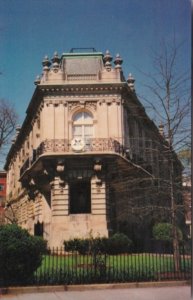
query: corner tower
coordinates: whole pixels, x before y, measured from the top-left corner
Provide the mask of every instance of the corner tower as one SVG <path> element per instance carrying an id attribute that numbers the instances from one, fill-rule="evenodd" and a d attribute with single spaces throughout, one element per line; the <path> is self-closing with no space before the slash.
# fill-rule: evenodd
<path id="1" fill-rule="evenodd" d="M 64 240 L 76 237 L 87 237 L 91 231 L 94 236 L 109 236 L 115 229 L 118 221 L 128 217 L 128 198 L 129 178 L 151 178 L 152 174 L 148 170 L 148 156 L 145 150 L 143 142 L 139 144 L 135 136 L 139 137 L 139 125 L 142 142 L 145 136 L 144 129 L 160 139 L 157 129 L 147 117 L 142 106 L 135 95 L 133 78 L 130 74 L 128 80 L 124 78 L 121 67 L 122 61 L 121 57 L 117 54 L 112 67 L 112 57 L 108 50 L 105 55 L 92 49 L 84 53 L 73 50 L 68 53 L 63 53 L 60 57 L 56 52 L 50 62 L 47 56 L 43 59 L 43 74 L 35 80 L 36 88 L 26 112 L 26 117 L 9 152 L 5 167 L 8 172 L 8 183 L 7 194 L 8 200 L 13 206 L 17 215 L 18 223 L 32 233 L 41 235 L 47 240 L 50 246 L 62 246 Z M 154 153 L 156 160 L 159 154 L 158 150 Z M 136 164 L 137 159 L 143 163 Z M 138 115 L 140 122 L 136 121 Z"/>

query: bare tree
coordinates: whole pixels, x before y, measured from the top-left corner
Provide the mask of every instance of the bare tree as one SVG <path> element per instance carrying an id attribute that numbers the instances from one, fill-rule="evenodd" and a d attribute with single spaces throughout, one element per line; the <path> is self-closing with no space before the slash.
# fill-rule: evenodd
<path id="1" fill-rule="evenodd" d="M 172 148 L 177 152 L 181 149 L 190 145 L 191 136 L 190 123 L 190 103 L 191 99 L 190 90 L 190 73 L 188 73 L 186 69 L 183 73 L 178 62 L 181 45 L 176 45 L 175 38 L 170 45 L 163 42 L 160 48 L 161 49 L 159 53 L 154 53 L 153 60 L 154 58 L 153 65 L 155 72 L 154 74 L 146 74 L 150 80 L 150 83 L 145 85 L 150 91 L 153 98 L 150 100 L 144 97 L 143 98 L 150 106 L 152 110 L 156 113 L 156 120 L 159 120 L 165 129 L 165 136 Z"/>
<path id="2" fill-rule="evenodd" d="M 173 246 L 175 261 L 175 269 L 179 271 L 179 244 L 177 230 L 177 212 L 179 208 L 177 201 L 177 189 L 179 189 L 181 184 L 180 175 L 177 179 L 176 172 L 176 156 L 174 150 L 176 152 L 189 144 L 190 140 L 190 92 L 189 79 L 186 72 L 182 72 L 178 64 L 181 45 L 176 45 L 175 38 L 172 44 L 162 43 L 159 53 L 154 53 L 154 66 L 155 74 L 148 74 L 149 82 L 146 86 L 151 94 L 151 101 L 148 99 L 143 97 L 156 115 L 156 119 L 161 123 L 164 129 L 163 133 L 167 142 L 165 145 L 165 154 L 168 161 L 169 171 L 168 182 L 170 202 L 170 210 L 171 220 L 173 227 Z M 183 209 L 181 205 L 179 209 Z"/>
<path id="3" fill-rule="evenodd" d="M 18 219 L 16 215 L 16 210 L 11 203 L 6 203 L 8 204 L 3 203 L 4 209 L 3 223 L 7 223 L 16 224 L 18 223 Z"/>
<path id="4" fill-rule="evenodd" d="M 13 105 L 10 103 L 2 99 L 0 99 L 0 153 L 1 153 L 5 146 L 8 145 L 16 127 L 18 117 Z"/>

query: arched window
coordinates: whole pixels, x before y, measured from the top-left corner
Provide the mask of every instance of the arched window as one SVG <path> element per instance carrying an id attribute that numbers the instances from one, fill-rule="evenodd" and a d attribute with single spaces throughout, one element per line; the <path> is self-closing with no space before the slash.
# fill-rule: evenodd
<path id="1" fill-rule="evenodd" d="M 88 140 L 93 137 L 93 118 L 91 114 L 87 112 L 83 111 L 74 115 L 73 120 L 73 126 L 72 130 L 73 138 L 81 138 L 85 140 L 85 141 Z"/>

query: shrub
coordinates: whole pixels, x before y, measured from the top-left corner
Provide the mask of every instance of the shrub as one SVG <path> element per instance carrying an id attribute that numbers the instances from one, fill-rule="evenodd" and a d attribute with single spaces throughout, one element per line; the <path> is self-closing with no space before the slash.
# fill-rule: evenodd
<path id="1" fill-rule="evenodd" d="M 65 251 L 70 252 L 78 252 L 83 255 L 87 253 L 88 253 L 89 249 L 89 239 L 82 239 L 74 238 L 76 239 L 67 240 L 69 241 L 64 241 Z"/>
<path id="2" fill-rule="evenodd" d="M 65 251 L 70 252 L 76 252 L 76 251 L 80 254 L 84 255 L 90 253 L 99 252 L 104 253 L 106 248 L 103 241 L 107 238 L 94 238 L 80 239 L 76 238 L 66 241 L 64 241 Z"/>
<path id="3" fill-rule="evenodd" d="M 173 228 L 172 224 L 168 223 L 158 223 L 153 226 L 153 237 L 157 240 L 168 241 L 172 241 L 173 237 Z M 182 240 L 183 236 L 181 231 L 178 227 L 177 229 L 178 237 L 180 241 Z"/>
<path id="4" fill-rule="evenodd" d="M 127 236 L 122 233 L 118 233 L 109 238 L 103 237 L 80 239 L 76 238 L 68 241 L 64 241 L 65 251 L 70 252 L 76 251 L 80 254 L 104 254 L 104 253 L 111 254 L 116 254 L 129 252 L 131 248 L 132 242 Z"/>
<path id="5" fill-rule="evenodd" d="M 7 225 L 0 226 L 0 284 L 5 285 L 24 284 L 28 282 L 33 279 L 33 274 L 36 269 L 41 265 L 42 256 L 46 251 L 46 243 L 41 237 L 32 236 L 25 230 L 14 224 L 9 224 Z"/>
<path id="6" fill-rule="evenodd" d="M 92 252 L 104 254 L 105 253 L 107 253 L 109 239 L 106 237 L 98 237 L 94 239 L 93 239 L 92 243 L 91 241 L 90 249 Z"/>
<path id="7" fill-rule="evenodd" d="M 130 251 L 131 250 L 132 242 L 125 234 L 121 233 L 117 233 L 110 237 L 108 241 L 108 246 L 107 253 L 110 254 L 115 254 L 126 253 Z"/>
<path id="8" fill-rule="evenodd" d="M 69 240 L 68 241 L 64 241 L 65 251 L 69 252 L 78 251 L 79 249 L 80 242 L 81 240 L 77 238 Z"/>

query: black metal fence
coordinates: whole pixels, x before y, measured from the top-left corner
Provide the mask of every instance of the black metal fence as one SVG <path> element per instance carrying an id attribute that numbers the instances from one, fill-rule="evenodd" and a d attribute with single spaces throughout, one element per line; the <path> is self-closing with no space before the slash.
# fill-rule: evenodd
<path id="1" fill-rule="evenodd" d="M 54 249 L 49 249 L 46 255 L 43 256 L 41 266 L 36 271 L 31 278 L 24 278 L 22 281 L 17 278 L 14 282 L 10 280 L 8 275 L 6 278 L 0 278 L 0 287 L 14 286 L 45 285 L 60 285 L 81 284 L 104 283 L 137 282 L 171 280 L 189 280 L 191 277 L 191 255 L 182 249 L 179 258 L 178 256 L 179 268 L 175 269 L 175 259 L 173 254 L 169 253 L 128 253 L 116 255 L 110 255 L 99 253 L 95 253 L 83 255 L 76 253 L 66 253 L 63 248 L 56 248 Z"/>
<path id="2" fill-rule="evenodd" d="M 66 254 L 62 249 L 55 248 L 57 249 L 50 249 L 47 255 L 44 256 L 41 267 L 36 271 L 33 284 L 40 285 L 69 284 L 84 284 L 99 283 L 132 282 L 149 281 L 172 280 L 189 280 L 191 277 L 191 255 L 185 253 L 184 249 L 182 249 L 179 257 L 179 268 L 175 270 L 175 258 L 173 254 L 151 253 L 130 253 L 115 255 L 99 254 L 101 253 L 81 255 L 77 253 Z"/>

